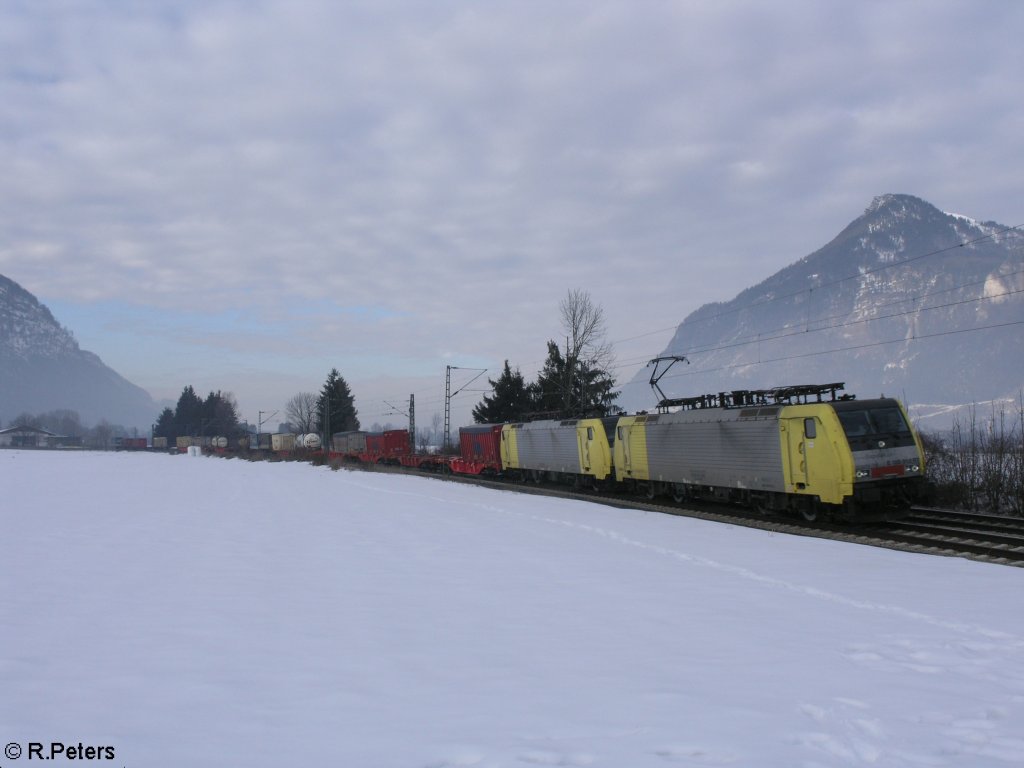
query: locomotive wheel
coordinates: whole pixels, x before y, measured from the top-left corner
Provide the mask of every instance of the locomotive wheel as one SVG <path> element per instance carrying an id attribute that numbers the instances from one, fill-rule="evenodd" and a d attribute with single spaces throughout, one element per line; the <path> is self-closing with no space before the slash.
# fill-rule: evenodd
<path id="1" fill-rule="evenodd" d="M 680 485 L 674 485 L 672 492 L 672 498 L 674 502 L 678 504 L 683 503 L 686 499 L 687 495 L 685 489 Z"/>
<path id="2" fill-rule="evenodd" d="M 801 507 L 801 514 L 804 519 L 809 522 L 813 522 L 817 520 L 819 516 L 819 511 L 816 505 L 812 503 L 810 503 Z"/>

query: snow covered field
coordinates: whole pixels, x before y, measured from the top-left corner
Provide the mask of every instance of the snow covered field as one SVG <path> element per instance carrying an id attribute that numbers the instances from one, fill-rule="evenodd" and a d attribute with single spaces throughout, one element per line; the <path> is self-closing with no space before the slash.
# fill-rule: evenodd
<path id="1" fill-rule="evenodd" d="M 1003 766 L 1024 764 L 1024 570 L 780 535 L 705 522 L 481 489 L 431 479 L 217 459 L 150 455 L 0 451 L 0 512 L 4 541 L 0 570 L 0 740 L 27 748 L 30 742 L 115 746 L 117 766 L 338 766 L 365 768 L 476 766 Z"/>

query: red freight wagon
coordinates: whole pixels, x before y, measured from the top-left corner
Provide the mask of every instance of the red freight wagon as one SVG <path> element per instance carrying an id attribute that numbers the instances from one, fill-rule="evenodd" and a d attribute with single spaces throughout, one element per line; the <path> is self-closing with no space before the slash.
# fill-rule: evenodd
<path id="1" fill-rule="evenodd" d="M 460 456 L 451 460 L 452 472 L 463 474 L 500 474 L 501 468 L 500 447 L 502 424 L 495 425 L 477 425 L 460 428 Z"/>
<path id="2" fill-rule="evenodd" d="M 410 452 L 409 438 L 409 434 L 408 430 L 388 430 L 383 433 L 385 454 L 391 457 L 397 457 Z"/>
<path id="3" fill-rule="evenodd" d="M 398 463 L 401 456 L 409 453 L 409 434 L 407 430 L 388 430 L 381 433 L 367 433 L 366 438 L 366 445 L 365 454 L 359 457 L 363 462 L 372 463 Z"/>

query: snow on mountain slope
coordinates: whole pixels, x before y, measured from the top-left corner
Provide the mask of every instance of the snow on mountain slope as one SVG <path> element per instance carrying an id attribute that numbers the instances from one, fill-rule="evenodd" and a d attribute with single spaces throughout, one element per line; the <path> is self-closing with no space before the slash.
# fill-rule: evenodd
<path id="1" fill-rule="evenodd" d="M 1024 569 L 880 550 L 411 477 L 194 457 L 0 451 L 1 522 L 5 535 L 0 601 L 5 620 L 0 639 L 0 732 L 6 741 L 114 745 L 117 765 L 134 766 L 587 766 L 1002 766 L 1024 760 Z"/>
<path id="2" fill-rule="evenodd" d="M 81 349 L 71 332 L 59 324 L 47 307 L 14 281 L 0 275 L 0 418 L 5 424 L 25 412 L 34 414 L 61 409 L 73 409 L 90 425 L 102 419 L 128 427 L 148 428 L 157 418 L 160 410 L 146 391 L 128 381 L 104 364 L 97 355 Z"/>
<path id="3" fill-rule="evenodd" d="M 1024 383 L 1024 357 L 1020 340 L 1024 319 L 1024 235 L 1017 229 L 947 213 L 912 195 L 889 194 L 878 197 L 828 244 L 726 302 L 704 305 L 684 319 L 663 354 L 687 356 L 691 365 L 678 366 L 660 382 L 668 397 L 678 397 L 738 389 L 762 389 L 785 385 L 845 381 L 849 392 L 867 398 L 882 394 L 905 396 L 910 403 L 964 404 L 1016 395 Z M 624 385 L 620 403 L 629 410 L 654 407 L 655 399 L 648 384 L 650 369 L 643 369 Z"/>

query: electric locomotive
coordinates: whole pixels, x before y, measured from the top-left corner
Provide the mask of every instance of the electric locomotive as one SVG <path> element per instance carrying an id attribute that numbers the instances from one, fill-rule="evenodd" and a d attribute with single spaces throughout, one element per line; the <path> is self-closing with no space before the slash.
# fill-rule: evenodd
<path id="1" fill-rule="evenodd" d="M 891 397 L 859 401 L 849 395 L 839 396 L 843 383 L 757 390 L 742 390 L 660 402 L 656 412 L 601 419 L 581 419 L 504 424 L 501 429 L 501 460 L 503 473 L 523 479 L 569 481 L 579 485 L 615 487 L 648 496 L 671 495 L 675 500 L 702 499 L 743 503 L 766 513 L 793 512 L 813 521 L 823 515 L 848 520 L 890 516 L 906 509 L 924 486 L 923 448 L 901 404 Z"/>

